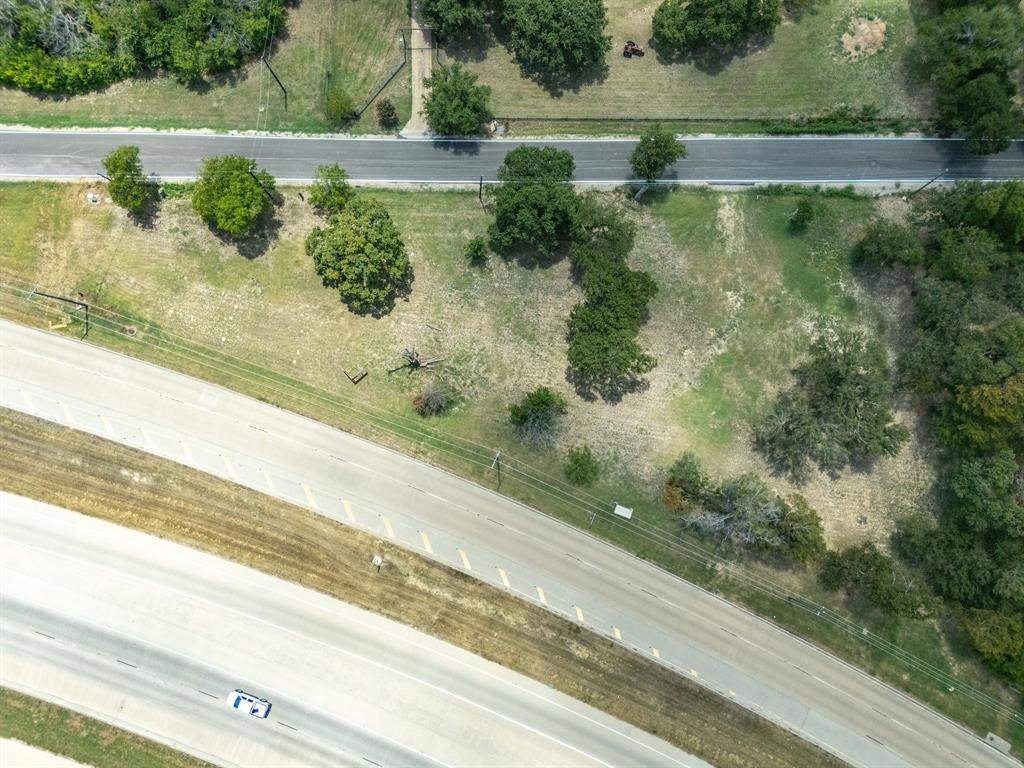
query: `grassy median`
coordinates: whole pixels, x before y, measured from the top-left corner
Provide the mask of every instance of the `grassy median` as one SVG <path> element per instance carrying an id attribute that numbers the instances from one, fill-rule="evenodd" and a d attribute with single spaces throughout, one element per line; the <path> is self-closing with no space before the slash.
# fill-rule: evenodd
<path id="1" fill-rule="evenodd" d="M 308 511 L 157 457 L 16 412 L 3 409 L 0 413 L 0 487 L 221 556 L 320 591 L 431 634 L 540 681 L 659 737 L 721 768 L 814 767 L 843 764 L 790 733 L 654 663 L 572 623 L 459 572 Z M 385 564 L 379 574 L 368 564 L 374 552 L 383 553 Z M 39 744 L 30 734 L 15 736 Z"/>

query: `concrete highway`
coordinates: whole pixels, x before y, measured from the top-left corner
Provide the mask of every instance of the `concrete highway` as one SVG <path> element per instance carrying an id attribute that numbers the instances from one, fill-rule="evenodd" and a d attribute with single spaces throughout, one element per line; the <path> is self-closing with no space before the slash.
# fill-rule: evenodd
<path id="1" fill-rule="evenodd" d="M 552 689 L 416 631 L 290 583 L 148 535 L 17 496 L 0 494 L 0 558 L 4 568 L 0 591 L 0 678 L 3 684 L 61 701 L 223 764 L 249 766 L 377 765 L 406 767 L 477 766 L 658 766 L 710 768 L 707 764 Z M 224 698 L 238 686 L 272 703 L 269 719 L 261 720 L 229 710 Z"/>
<path id="2" fill-rule="evenodd" d="M 236 153 L 251 157 L 280 180 L 310 180 L 318 164 L 339 162 L 354 180 L 363 182 L 474 183 L 494 180 L 503 156 L 519 142 L 501 140 L 473 141 L 386 138 L 376 139 L 235 135 L 185 132 L 0 130 L 0 178 L 96 178 L 102 156 L 124 142 L 139 145 L 145 170 L 169 179 L 192 178 L 204 156 Z M 742 184 L 756 182 L 832 183 L 922 183 L 940 175 L 942 180 L 965 178 L 1000 179 L 1024 176 L 1024 141 L 1018 141 L 1002 155 L 982 158 L 969 155 L 962 141 L 918 138 L 798 137 L 776 138 L 745 137 L 685 138 L 689 155 L 667 174 L 670 179 L 695 183 Z M 628 159 L 635 143 L 631 140 L 540 141 L 570 151 L 576 157 L 576 180 L 592 183 L 621 183 L 631 177 Z"/>
<path id="3" fill-rule="evenodd" d="M 941 716 L 835 658 L 740 609 L 580 531 L 473 484 L 337 430 L 212 385 L 72 340 L 0 321 L 0 404 L 148 451 L 290 501 L 387 538 L 485 580 L 649 655 L 834 752 L 853 765 L 868 768 L 1020 765 Z"/>

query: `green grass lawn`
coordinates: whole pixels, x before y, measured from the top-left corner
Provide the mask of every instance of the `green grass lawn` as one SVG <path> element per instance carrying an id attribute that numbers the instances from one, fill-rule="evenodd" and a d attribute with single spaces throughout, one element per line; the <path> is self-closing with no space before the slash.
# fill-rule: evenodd
<path id="1" fill-rule="evenodd" d="M 0 688 L 0 738 L 14 739 L 95 768 L 202 768 L 210 764 L 161 744 L 56 705 L 36 699 L 6 688 Z"/>
<path id="2" fill-rule="evenodd" d="M 0 89 L 0 123 L 55 127 L 98 126 L 325 132 L 336 129 L 325 122 L 320 103 L 327 85 L 343 85 L 358 105 L 402 57 L 399 29 L 409 26 L 408 0 L 302 0 L 287 11 L 286 29 L 278 35 L 276 48 L 268 59 L 289 92 L 286 112 L 282 92 L 259 60 L 216 80 L 204 89 L 188 88 L 170 77 L 154 76 L 120 82 L 103 91 L 64 99 L 40 98 L 12 89 Z M 407 66 L 383 94 L 393 99 L 403 121 L 408 119 L 411 99 Z M 371 107 L 361 120 L 346 129 L 361 132 L 378 132 Z"/>
<path id="3" fill-rule="evenodd" d="M 492 90 L 492 104 L 495 115 L 519 119 L 601 118 L 611 122 L 633 118 L 678 119 L 784 119 L 796 115 L 822 113 L 843 104 L 854 106 L 876 105 L 886 116 L 916 118 L 928 112 L 928 98 L 909 83 L 903 60 L 914 34 L 909 0 L 821 0 L 798 19 L 785 18 L 770 40 L 757 44 L 749 51 L 705 68 L 688 62 L 663 62 L 649 46 L 645 58 L 624 59 L 620 51 L 627 38 L 646 46 L 651 35 L 651 18 L 658 3 L 654 0 L 605 0 L 612 43 L 606 78 L 553 96 L 531 80 L 524 79 L 505 48 L 498 43 L 484 50 L 471 49 L 466 53 L 448 52 L 467 63 Z M 842 39 L 854 18 L 876 18 L 885 22 L 884 45 L 873 53 L 861 55 L 855 62 L 844 50 Z M 527 127 L 527 132 L 542 131 L 541 127 Z"/>
<path id="4" fill-rule="evenodd" d="M 490 218 L 471 191 L 367 190 L 387 204 L 405 240 L 415 272 L 412 295 L 381 320 L 353 316 L 320 283 L 302 249 L 303 238 L 317 220 L 295 189 L 285 189 L 278 231 L 264 252 L 249 259 L 211 234 L 193 215 L 186 196 L 166 200 L 152 229 L 140 229 L 112 205 L 87 203 L 85 185 L 0 183 L 0 275 L 56 293 L 84 292 L 93 304 L 115 309 L 122 317 L 94 311 L 90 340 L 209 379 L 374 439 L 495 488 L 499 476 L 488 468 L 495 449 L 502 449 L 501 491 L 586 528 L 596 504 L 606 511 L 613 500 L 635 508 L 637 520 L 678 542 L 672 550 L 599 517 L 591 530 L 700 583 L 725 593 L 858 663 L 979 730 L 996 730 L 1024 746 L 1024 731 L 1008 729 L 1004 721 L 848 634 L 708 568 L 708 560 L 730 555 L 686 535 L 658 502 L 665 469 L 683 450 L 694 450 L 715 476 L 767 469 L 749 446 L 749 426 L 785 385 L 820 319 L 847 322 L 884 337 L 898 328 L 905 287 L 868 284 L 851 273 L 848 250 L 877 209 L 899 209 L 900 200 L 814 196 L 815 215 L 806 233 L 791 234 L 786 220 L 799 199 L 796 195 L 683 189 L 650 193 L 640 205 L 615 192 L 603 196 L 639 225 L 631 265 L 649 271 L 661 286 L 640 339 L 659 360 L 646 388 L 616 404 L 581 401 L 565 381 L 565 319 L 580 297 L 564 261 L 546 269 L 529 269 L 494 258 L 483 268 L 470 267 L 461 256 L 466 241 L 485 230 Z M 913 439 L 898 457 L 882 461 L 871 474 L 847 472 L 837 479 L 819 476 L 800 489 L 823 516 L 829 543 L 886 542 L 894 517 L 910 506 L 926 506 L 934 479 L 926 448 Z M 1001 698 L 1014 699 L 933 622 L 892 621 L 821 591 L 811 573 L 747 562 L 757 574 L 801 593 Z M 550 445 L 523 446 L 507 424 L 507 404 L 540 384 L 560 390 L 571 403 L 563 430 Z M 427 421 L 416 416 L 410 403 L 426 376 L 388 373 L 403 348 L 414 345 L 425 356 L 445 358 L 432 376 L 456 398 L 451 412 Z M 574 491 L 560 482 L 566 447 L 587 443 L 604 466 L 604 476 L 590 492 Z M 0 314 L 43 326 L 60 315 L 0 290 Z M 341 373 L 362 367 L 371 374 L 355 388 Z M 783 494 L 795 489 L 775 477 L 769 482 Z"/>

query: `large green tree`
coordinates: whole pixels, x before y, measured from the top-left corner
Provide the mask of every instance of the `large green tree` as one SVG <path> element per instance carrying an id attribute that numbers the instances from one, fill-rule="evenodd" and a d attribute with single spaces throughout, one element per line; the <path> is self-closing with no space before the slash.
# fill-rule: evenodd
<path id="1" fill-rule="evenodd" d="M 603 0 L 503 0 L 503 20 L 508 32 L 508 45 L 524 72 L 542 81 L 560 82 L 602 65 L 611 46 L 611 39 L 603 33 L 607 23 Z"/>
<path id="2" fill-rule="evenodd" d="M 436 133 L 446 136 L 466 136 L 480 133 L 484 123 L 491 118 L 489 103 L 491 89 L 487 86 L 476 85 L 477 75 L 462 67 L 459 62 L 448 65 L 441 65 L 433 69 L 431 76 L 425 80 L 424 85 L 430 90 L 424 101 L 424 114 L 431 129 Z"/>
<path id="3" fill-rule="evenodd" d="M 424 0 L 423 13 L 426 20 L 444 41 L 468 37 L 481 28 L 485 22 L 486 12 L 484 0 Z"/>
<path id="4" fill-rule="evenodd" d="M 797 479 L 803 479 L 811 462 L 824 471 L 834 473 L 851 464 L 860 464 L 895 454 L 908 436 L 906 429 L 892 422 L 892 391 L 885 357 L 880 345 L 867 342 L 862 334 L 842 328 L 826 328 L 820 332 L 811 347 L 809 359 L 794 370 L 796 384 L 780 396 L 765 418 L 754 428 L 754 444 L 776 471 L 788 473 Z"/>
<path id="5" fill-rule="evenodd" d="M 343 212 L 331 218 L 327 226 L 314 228 L 307 237 L 305 248 L 325 286 L 337 289 L 343 301 L 353 313 L 380 316 L 392 310 L 396 298 L 407 293 L 413 280 L 413 271 L 400 234 L 384 205 L 372 197 L 358 196 L 347 205 Z"/>
<path id="6" fill-rule="evenodd" d="M 250 233 L 261 215 L 273 208 L 272 196 L 275 189 L 274 178 L 264 170 L 257 170 L 256 161 L 237 155 L 204 158 L 192 196 L 193 208 L 207 224 L 233 237 L 241 237 Z"/>
<path id="7" fill-rule="evenodd" d="M 498 172 L 500 184 L 494 189 L 495 207 L 495 221 L 488 231 L 496 251 L 538 257 L 545 261 L 566 245 L 570 234 L 577 205 L 576 195 L 570 183 L 574 173 L 574 162 L 570 153 L 551 147 L 538 147 L 534 145 L 523 145 L 509 152 Z"/>
<path id="8" fill-rule="evenodd" d="M 663 0 L 653 16 L 653 30 L 655 42 L 666 54 L 681 54 L 696 48 L 719 48 L 732 45 L 753 34 L 770 34 L 781 19 L 778 0 Z"/>
<path id="9" fill-rule="evenodd" d="M 676 138 L 675 134 L 656 123 L 642 133 L 638 144 L 631 155 L 630 160 L 634 176 L 652 183 L 669 167 L 688 154 L 685 145 Z"/>
<path id="10" fill-rule="evenodd" d="M 154 198 L 155 186 L 148 182 L 143 172 L 139 156 L 139 147 L 131 145 L 123 145 L 114 149 L 104 157 L 102 164 L 109 178 L 108 191 L 113 201 L 118 205 L 132 212 L 138 213 Z"/>

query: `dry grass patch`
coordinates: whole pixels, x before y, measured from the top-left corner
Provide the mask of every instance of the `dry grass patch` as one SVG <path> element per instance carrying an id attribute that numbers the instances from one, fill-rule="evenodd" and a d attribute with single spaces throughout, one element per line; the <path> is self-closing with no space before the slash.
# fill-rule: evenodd
<path id="1" fill-rule="evenodd" d="M 842 36 L 842 42 L 843 48 L 850 60 L 855 62 L 878 52 L 884 47 L 887 25 L 885 21 L 875 18 L 854 17 L 851 21 L 849 28 Z"/>
<path id="2" fill-rule="evenodd" d="M 659 737 L 721 768 L 821 768 L 843 764 L 799 738 L 645 658 L 561 618 L 452 569 L 321 516 L 160 458 L 15 412 L 0 409 L 0 436 L 6 448 L 0 457 L 0 487 L 215 554 L 314 589 L 424 631 L 533 678 Z M 385 565 L 378 574 L 368 565 L 374 552 L 383 553 Z"/>

